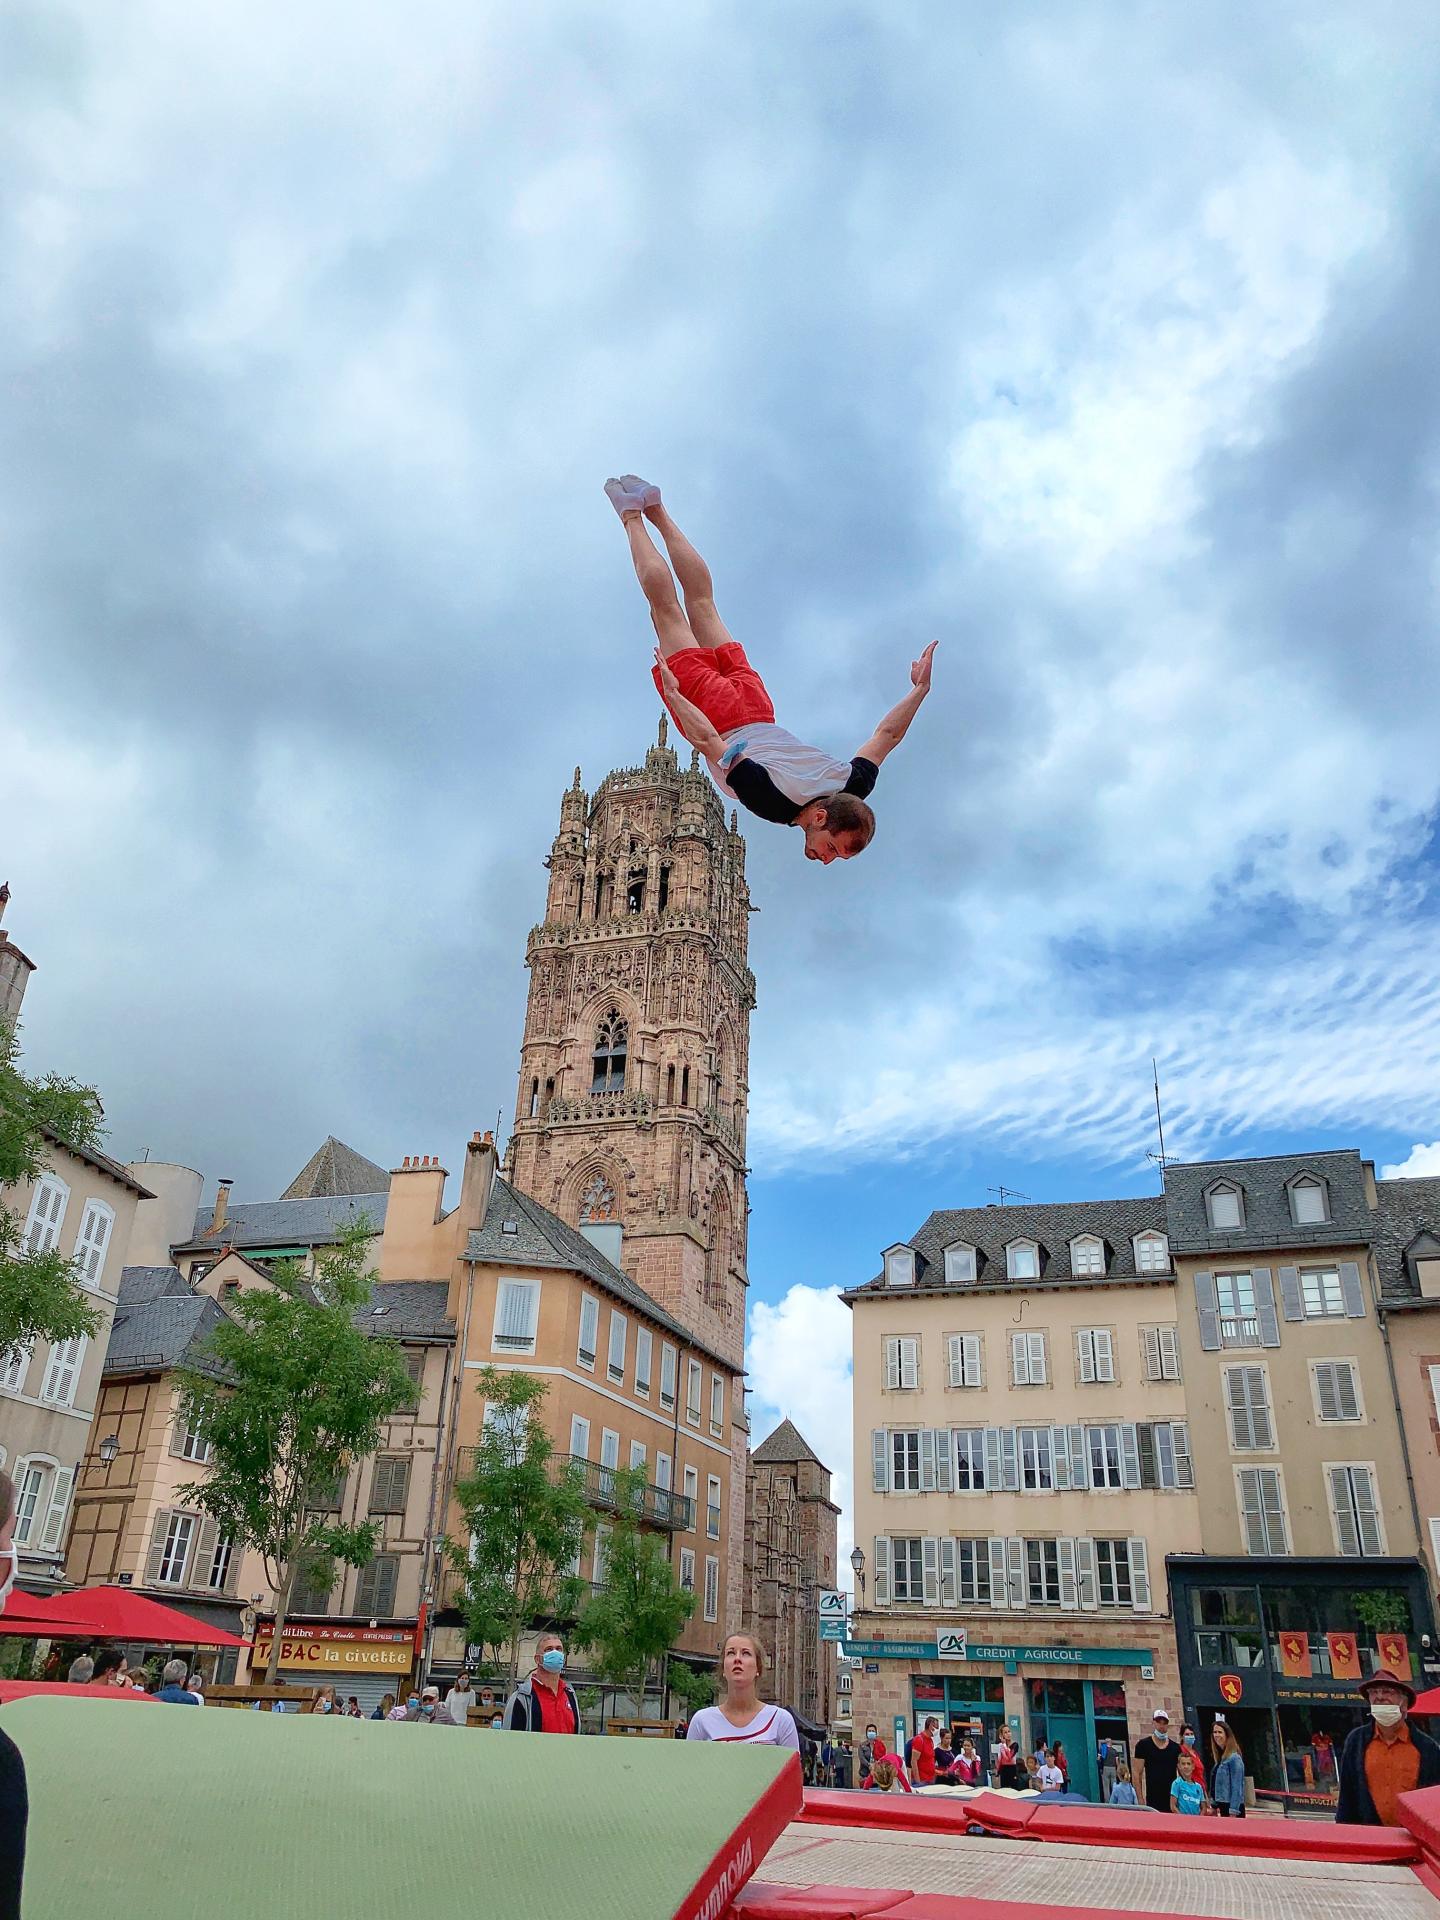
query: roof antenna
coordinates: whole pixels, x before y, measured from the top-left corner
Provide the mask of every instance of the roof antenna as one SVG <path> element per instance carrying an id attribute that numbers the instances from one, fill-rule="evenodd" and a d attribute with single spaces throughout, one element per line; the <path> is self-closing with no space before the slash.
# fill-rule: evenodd
<path id="1" fill-rule="evenodd" d="M 1164 1189 L 1164 1177 L 1168 1165 L 1163 1132 L 1163 1122 L 1157 1063 L 1152 1055 L 1152 1073 L 1159 1148 L 1158 1152 L 1148 1151 L 1146 1157 L 1156 1164 L 1160 1173 L 1162 1194 Z"/>
<path id="2" fill-rule="evenodd" d="M 1031 1196 L 1002 1184 L 997 1186 L 988 1186 L 986 1191 L 998 1197 L 989 1204 L 1004 1206 L 1011 1200 L 1029 1201 Z"/>

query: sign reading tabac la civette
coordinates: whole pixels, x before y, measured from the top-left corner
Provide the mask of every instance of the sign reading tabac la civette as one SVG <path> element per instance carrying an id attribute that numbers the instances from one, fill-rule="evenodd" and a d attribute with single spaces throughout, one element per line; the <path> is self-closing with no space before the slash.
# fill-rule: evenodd
<path id="1" fill-rule="evenodd" d="M 303 1622 L 283 1629 L 279 1666 L 286 1669 L 408 1672 L 415 1661 L 416 1628 L 375 1628 L 338 1624 Z M 251 1668 L 256 1670 L 268 1661 L 273 1638 L 273 1621 L 257 1624 Z"/>

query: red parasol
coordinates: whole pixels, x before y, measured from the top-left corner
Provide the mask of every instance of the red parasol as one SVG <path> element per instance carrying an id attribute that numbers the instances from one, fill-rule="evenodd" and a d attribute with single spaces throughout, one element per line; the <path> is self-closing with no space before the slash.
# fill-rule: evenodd
<path id="1" fill-rule="evenodd" d="M 0 1633 L 30 1637 L 73 1638 L 104 1638 L 112 1641 L 190 1647 L 207 1646 L 240 1648 L 249 1644 L 243 1638 L 127 1588 L 97 1585 L 47 1597 L 16 1593 L 0 1616 Z"/>

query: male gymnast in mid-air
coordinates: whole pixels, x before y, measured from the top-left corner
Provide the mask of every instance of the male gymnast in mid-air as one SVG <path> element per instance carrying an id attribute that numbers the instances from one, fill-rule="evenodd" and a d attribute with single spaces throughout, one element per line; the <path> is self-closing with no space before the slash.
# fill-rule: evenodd
<path id="1" fill-rule="evenodd" d="M 859 855 L 874 837 L 875 819 L 867 800 L 884 759 L 900 743 L 930 688 L 934 641 L 911 666 L 912 691 L 891 710 L 848 764 L 804 743 L 778 725 L 765 685 L 717 615 L 710 569 L 667 512 L 658 489 L 633 474 L 607 480 L 605 490 L 625 526 L 637 576 L 648 601 L 658 641 L 653 672 L 656 686 L 683 736 L 705 756 L 717 784 L 750 811 L 769 821 L 802 829 L 806 858 L 825 864 Z M 652 520 L 665 544 L 669 565 L 657 550 L 644 523 Z"/>

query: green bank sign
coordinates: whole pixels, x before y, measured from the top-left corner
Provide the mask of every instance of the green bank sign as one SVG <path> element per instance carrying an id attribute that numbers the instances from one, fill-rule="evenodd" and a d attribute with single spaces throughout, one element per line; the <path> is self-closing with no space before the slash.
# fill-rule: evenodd
<path id="1" fill-rule="evenodd" d="M 969 1662 L 989 1662 L 1012 1665 L 1061 1667 L 1102 1666 L 1154 1666 L 1155 1651 L 1131 1647 L 1079 1646 L 996 1645 L 967 1642 L 960 1657 Z M 858 1659 L 937 1660 L 942 1656 L 936 1641 L 849 1640 L 843 1644 L 844 1653 Z M 958 1657 L 947 1649 L 944 1658 Z"/>

